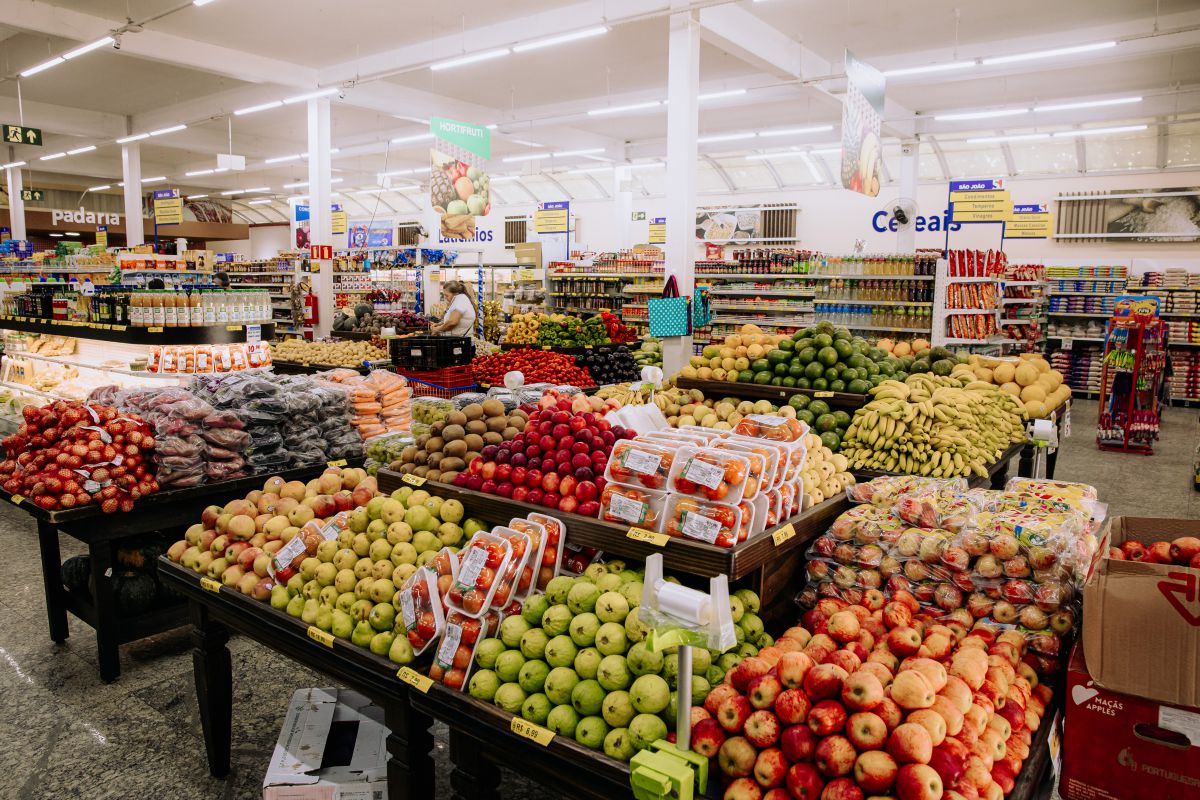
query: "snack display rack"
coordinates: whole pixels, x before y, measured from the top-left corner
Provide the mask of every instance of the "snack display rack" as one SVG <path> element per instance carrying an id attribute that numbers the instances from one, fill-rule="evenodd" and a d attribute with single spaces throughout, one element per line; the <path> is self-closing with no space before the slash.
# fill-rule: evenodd
<path id="1" fill-rule="evenodd" d="M 1172 402 L 1189 403 L 1200 402 L 1200 264 L 1190 269 L 1183 267 L 1168 267 L 1128 278 L 1127 290 L 1131 294 L 1143 294 L 1159 298 L 1161 311 L 1160 316 L 1165 322 L 1167 351 L 1171 372 L 1167 380 L 1167 399 Z"/>
<path id="2" fill-rule="evenodd" d="M 932 341 L 934 345 L 965 347 L 983 347 L 998 353 L 1001 345 L 1007 340 L 1000 332 L 1002 280 L 1007 263 L 1003 253 L 994 251 L 953 250 L 948 252 L 949 258 L 937 260 Z"/>
<path id="3" fill-rule="evenodd" d="M 1051 265 L 1046 267 L 1048 309 L 1047 344 L 1056 368 L 1063 372 L 1073 390 L 1086 396 L 1098 396 L 1100 392 L 1100 376 L 1106 325 L 1117 297 L 1123 291 L 1128 273 L 1127 266 L 1073 266 Z"/>
<path id="4" fill-rule="evenodd" d="M 1008 345 L 1027 351 L 1040 351 L 1046 342 L 1047 304 L 1045 276 L 1045 268 L 1039 264 L 1008 265 L 1002 284 L 1003 295 L 1001 299 L 1002 311 L 1000 323 L 1001 330 L 1009 340 Z"/>
<path id="5" fill-rule="evenodd" d="M 1158 437 L 1161 416 L 1160 395 L 1167 355 L 1163 347 L 1165 327 L 1158 315 L 1158 300 L 1154 298 L 1137 298 L 1125 297 L 1118 300 L 1108 327 L 1101 375 L 1097 443 L 1100 449 L 1151 455 L 1153 451 L 1153 443 Z"/>

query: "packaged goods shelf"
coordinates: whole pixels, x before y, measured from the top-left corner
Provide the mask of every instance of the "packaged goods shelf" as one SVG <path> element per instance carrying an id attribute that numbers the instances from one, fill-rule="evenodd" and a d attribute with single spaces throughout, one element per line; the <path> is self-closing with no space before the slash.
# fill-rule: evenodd
<path id="1" fill-rule="evenodd" d="M 1083 317 L 1102 318 L 1107 319 L 1111 317 L 1111 314 L 1103 313 L 1075 312 L 1065 312 L 1052 310 L 1048 312 L 1050 316 L 1064 316 Z"/>
<path id="2" fill-rule="evenodd" d="M 246 325 L 222 325 L 198 327 L 166 327 L 156 330 L 149 328 L 124 325 L 113 325 L 103 326 L 86 323 L 66 324 L 0 314 L 0 329 L 136 344 L 153 345 L 208 344 L 223 344 L 245 342 Z M 250 323 L 259 326 L 262 340 L 268 340 L 274 337 L 274 322 Z"/>
<path id="3" fill-rule="evenodd" d="M 932 281 L 936 279 L 934 275 L 841 275 L 819 274 L 801 274 L 799 277 L 816 280 L 882 280 L 905 281 Z"/>

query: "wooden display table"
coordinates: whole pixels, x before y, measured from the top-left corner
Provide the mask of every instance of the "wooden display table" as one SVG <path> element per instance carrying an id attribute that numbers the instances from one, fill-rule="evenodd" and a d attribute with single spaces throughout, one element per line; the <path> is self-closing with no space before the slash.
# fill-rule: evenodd
<path id="1" fill-rule="evenodd" d="M 1008 478 L 1009 467 L 1014 458 L 1020 457 L 1026 448 L 1031 448 L 1029 444 L 1020 443 L 1011 445 L 1001 455 L 1000 459 L 987 467 L 988 479 L 974 474 L 966 477 L 970 488 L 977 488 L 988 487 L 994 489 L 1003 489 Z M 858 481 L 865 482 L 877 477 L 905 474 L 901 473 L 872 470 L 859 470 L 851 469 L 852 473 Z M 1026 462 L 1023 457 L 1019 462 L 1018 475 L 1025 466 Z"/>
<path id="2" fill-rule="evenodd" d="M 680 377 L 676 381 L 676 385 L 683 389 L 700 389 L 706 398 L 737 397 L 748 400 L 766 399 L 779 405 L 786 404 L 794 395 L 805 395 L 812 399 L 821 399 L 827 402 L 831 408 L 844 409 L 859 409 L 872 399 L 870 395 L 853 393 L 824 391 L 800 388 L 748 383 L 692 379 Z"/>

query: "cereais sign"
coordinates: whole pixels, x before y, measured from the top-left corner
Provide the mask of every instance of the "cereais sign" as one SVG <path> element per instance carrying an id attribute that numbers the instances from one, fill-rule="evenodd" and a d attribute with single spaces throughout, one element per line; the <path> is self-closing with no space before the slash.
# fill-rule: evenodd
<path id="1" fill-rule="evenodd" d="M 52 225 L 56 226 L 61 222 L 84 225 L 120 225 L 119 215 L 98 212 L 86 211 L 80 206 L 77 211 L 52 210 Z"/>

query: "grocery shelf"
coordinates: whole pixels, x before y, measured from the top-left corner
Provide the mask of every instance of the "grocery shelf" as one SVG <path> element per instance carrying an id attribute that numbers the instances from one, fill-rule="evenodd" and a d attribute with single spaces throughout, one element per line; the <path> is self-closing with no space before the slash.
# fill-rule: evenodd
<path id="1" fill-rule="evenodd" d="M 1191 347 L 1200 348 L 1200 342 L 1176 342 L 1168 341 L 1167 347 Z"/>
<path id="2" fill-rule="evenodd" d="M 942 311 L 947 316 L 978 315 L 994 315 L 999 313 L 999 309 L 993 308 L 947 308 Z"/>
<path id="3" fill-rule="evenodd" d="M 1002 303 L 1006 305 L 1023 304 L 1037 304 L 1043 302 L 1045 298 L 1041 297 L 1034 297 L 1032 298 L 1003 298 Z"/>
<path id="4" fill-rule="evenodd" d="M 911 328 L 907 327 L 887 326 L 873 326 L 849 324 L 844 326 L 851 330 L 862 330 L 891 332 L 914 333 L 929 333 L 932 329 L 928 327 L 917 327 Z"/>
<path id="5" fill-rule="evenodd" d="M 946 283 L 994 283 L 1003 282 L 1002 279 L 994 277 L 966 276 L 946 276 Z"/>
<path id="6" fill-rule="evenodd" d="M 811 320 L 796 320 L 782 319 L 762 320 L 739 318 L 731 318 L 726 316 L 714 315 L 713 323 L 719 323 L 723 322 L 727 323 L 763 325 L 771 327 L 803 327 L 811 324 Z"/>
<path id="7" fill-rule="evenodd" d="M 10 359 L 26 358 L 66 366 L 71 366 L 116 374 L 155 379 L 177 379 L 187 373 L 152 373 L 144 370 L 140 371 L 131 370 L 126 368 L 110 367 L 75 360 L 49 356 L 21 351 L 6 351 L 3 356 Z"/>
<path id="8" fill-rule="evenodd" d="M 761 296 L 765 293 L 769 293 L 773 290 L 767 289 L 721 289 L 711 291 L 712 296 L 716 297 L 735 296 Z M 803 297 L 815 297 L 814 290 L 810 287 L 805 288 L 787 289 L 788 292 Z"/>
<path id="9" fill-rule="evenodd" d="M 0 380 L 0 386 L 51 400 L 58 400 L 65 399 L 62 396 L 35 389 L 26 385 L 14 382 Z"/>
<path id="10" fill-rule="evenodd" d="M 1019 325 L 1046 322 L 1046 317 L 1030 317 L 1028 318 L 1003 318 L 999 321 L 1001 325 Z"/>
<path id="11" fill-rule="evenodd" d="M 1047 338 L 1054 339 L 1070 339 L 1073 341 L 1096 342 L 1105 342 L 1105 337 L 1089 337 L 1065 336 L 1058 334 L 1048 334 Z"/>
<path id="12" fill-rule="evenodd" d="M 259 271 L 243 272 L 240 271 L 236 272 L 228 272 L 229 277 L 231 278 L 243 276 L 264 276 L 281 275 L 292 276 L 296 275 L 296 271 Z"/>
<path id="13" fill-rule="evenodd" d="M 1043 281 L 1036 281 L 1026 280 L 1012 281 L 1001 279 L 1001 282 L 1006 288 L 1010 286 L 1041 286 L 1046 283 Z"/>
<path id="14" fill-rule="evenodd" d="M 1110 297 L 1119 295 L 1123 292 L 1118 291 L 1114 292 L 1051 292 L 1047 295 L 1051 297 L 1060 296 L 1097 296 Z"/>
<path id="15" fill-rule="evenodd" d="M 885 280 L 908 281 L 931 281 L 935 280 L 935 276 L 931 275 L 840 275 L 818 274 L 804 274 L 799 277 L 817 280 Z"/>
<path id="16" fill-rule="evenodd" d="M 836 299 L 816 298 L 816 302 L 838 305 L 844 305 L 848 304 L 853 305 L 909 307 L 911 306 L 922 307 L 932 307 L 933 303 L 929 301 L 885 301 Z"/>
<path id="17" fill-rule="evenodd" d="M 54 323 L 37 319 L 0 314 L 0 328 L 19 331 L 143 345 L 220 344 L 245 342 L 246 325 L 222 325 L 198 327 L 165 327 L 155 330 L 149 328 L 124 325 L 101 325 L 86 323 Z M 262 340 L 268 340 L 274 337 L 274 322 L 257 323 Z"/>
<path id="18" fill-rule="evenodd" d="M 785 306 L 775 306 L 766 304 L 762 305 L 747 305 L 711 303 L 711 309 L 747 311 L 782 312 L 812 312 L 813 308 L 801 308 Z M 644 305 L 632 307 L 646 307 Z M 628 304 L 624 307 L 631 307 Z"/>
<path id="19" fill-rule="evenodd" d="M 969 345 L 992 346 L 998 345 L 1012 340 L 1005 337 L 992 337 L 984 339 L 972 339 L 964 338 L 948 337 L 940 343 L 944 345 Z"/>
<path id="20" fill-rule="evenodd" d="M 748 280 L 752 279 L 759 280 L 768 280 L 812 278 L 814 276 L 804 273 L 796 273 L 696 273 L 694 277 L 697 281 L 704 279 L 719 279 L 726 280 L 737 279 Z"/>
<path id="21" fill-rule="evenodd" d="M 1066 312 L 1051 310 L 1048 311 L 1049 315 L 1054 316 L 1069 316 L 1084 317 L 1101 318 L 1108 319 L 1113 315 L 1106 313 L 1074 312 Z"/>

